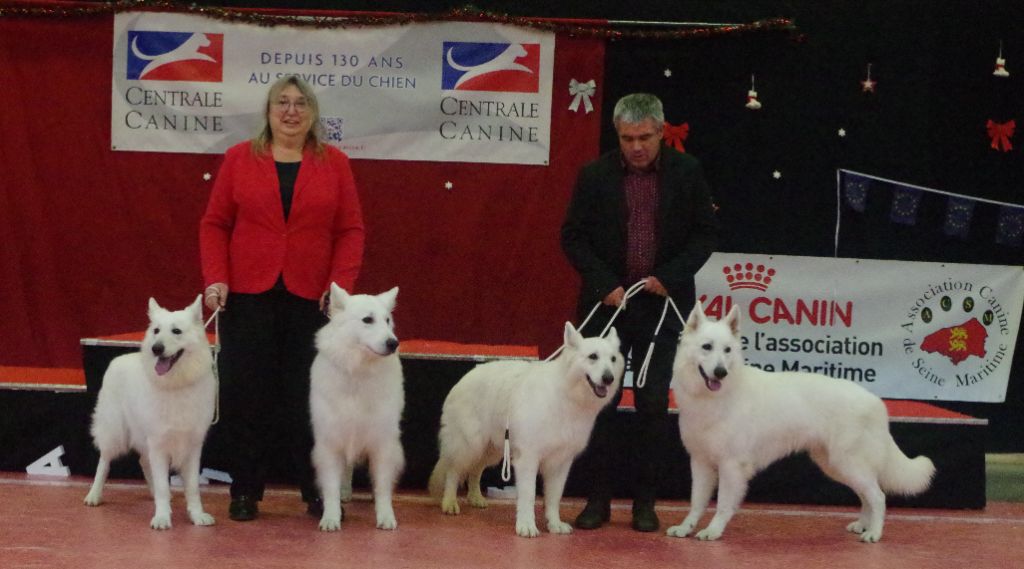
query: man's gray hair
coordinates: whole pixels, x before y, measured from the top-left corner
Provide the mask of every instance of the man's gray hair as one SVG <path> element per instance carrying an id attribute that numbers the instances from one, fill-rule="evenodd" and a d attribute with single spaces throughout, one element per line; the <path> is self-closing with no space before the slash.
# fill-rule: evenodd
<path id="1" fill-rule="evenodd" d="M 654 95 L 646 93 L 633 93 L 623 97 L 616 103 L 613 113 L 613 123 L 617 126 L 620 122 L 633 123 L 639 123 L 652 118 L 659 127 L 664 123 L 664 115 L 662 102 Z"/>

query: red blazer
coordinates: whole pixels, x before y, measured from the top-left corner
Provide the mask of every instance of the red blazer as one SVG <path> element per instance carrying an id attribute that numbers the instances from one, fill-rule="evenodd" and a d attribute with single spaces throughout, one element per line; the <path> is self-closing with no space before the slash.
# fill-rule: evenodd
<path id="1" fill-rule="evenodd" d="M 364 243 L 364 229 L 358 196 L 348 158 L 342 151 L 328 145 L 321 156 L 306 148 L 297 176 L 289 218 L 285 222 L 276 167 L 271 153 L 255 156 L 248 141 L 228 149 L 212 190 L 206 211 L 200 223 L 200 249 L 203 277 L 207 286 L 219 282 L 227 283 L 230 292 L 259 293 L 269 290 L 282 274 L 287 289 L 295 295 L 312 300 L 320 297 L 332 281 L 351 292 L 361 266 Z"/>

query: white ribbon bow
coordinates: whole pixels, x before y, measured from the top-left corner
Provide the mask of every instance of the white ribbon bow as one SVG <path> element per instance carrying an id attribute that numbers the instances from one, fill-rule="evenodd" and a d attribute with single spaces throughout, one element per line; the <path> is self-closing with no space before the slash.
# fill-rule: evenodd
<path id="1" fill-rule="evenodd" d="M 575 79 L 571 79 L 569 87 L 570 95 L 575 96 L 569 107 L 570 111 L 578 112 L 581 100 L 582 100 L 586 113 L 591 113 L 594 109 L 590 98 L 596 93 L 596 82 L 592 79 L 585 83 L 580 83 Z"/>

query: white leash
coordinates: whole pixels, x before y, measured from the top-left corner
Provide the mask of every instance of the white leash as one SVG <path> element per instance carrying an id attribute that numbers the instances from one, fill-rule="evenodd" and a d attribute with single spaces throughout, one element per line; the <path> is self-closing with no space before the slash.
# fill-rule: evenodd
<path id="1" fill-rule="evenodd" d="M 665 303 L 658 323 L 654 331 L 652 338 L 640 369 L 637 375 L 636 388 L 641 389 L 645 386 L 649 366 L 655 346 L 655 342 L 664 321 L 669 306 L 671 306 L 679 319 L 680 322 L 685 325 L 685 321 L 672 298 L 668 296 Z"/>
<path id="2" fill-rule="evenodd" d="M 214 348 L 213 361 L 212 365 L 215 384 L 215 398 L 214 417 L 210 425 L 216 425 L 219 421 L 220 415 L 219 402 L 220 396 L 219 383 L 218 359 L 220 350 L 219 329 L 219 314 L 222 309 L 218 306 L 208 320 L 204 323 L 204 330 L 210 326 L 211 321 L 214 322 L 215 339 Z"/>

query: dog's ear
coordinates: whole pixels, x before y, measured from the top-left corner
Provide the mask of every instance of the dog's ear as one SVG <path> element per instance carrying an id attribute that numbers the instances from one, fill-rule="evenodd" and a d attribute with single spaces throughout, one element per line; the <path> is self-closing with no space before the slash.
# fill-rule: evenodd
<path id="1" fill-rule="evenodd" d="M 615 351 L 618 351 L 620 344 L 620 340 L 618 336 L 617 332 L 614 326 L 609 329 L 606 338 L 612 344 Z"/>
<path id="2" fill-rule="evenodd" d="M 702 303 L 698 300 L 695 304 L 691 312 L 686 321 L 684 332 L 690 332 L 695 331 L 702 322 L 706 319 L 703 310 Z"/>
<path id="3" fill-rule="evenodd" d="M 577 349 L 583 339 L 581 335 L 568 320 L 565 325 L 564 334 L 564 343 L 566 347 Z"/>
<path id="4" fill-rule="evenodd" d="M 194 302 L 187 308 L 190 314 L 196 322 L 203 322 L 202 306 L 202 302 L 203 294 L 198 294 Z"/>
<path id="5" fill-rule="evenodd" d="M 343 311 L 346 303 L 350 295 L 342 288 L 335 283 L 333 281 L 330 286 L 329 311 L 332 316 L 337 313 Z"/>
<path id="6" fill-rule="evenodd" d="M 393 311 L 395 307 L 396 303 L 396 298 L 399 290 L 400 289 L 396 286 L 391 289 L 379 295 L 380 300 L 383 302 L 389 312 Z"/>
<path id="7" fill-rule="evenodd" d="M 729 327 L 734 337 L 739 337 L 740 316 L 740 312 L 737 305 L 733 305 L 726 316 L 724 321 Z"/>
<path id="8" fill-rule="evenodd" d="M 148 304 L 148 315 L 151 320 L 163 309 L 155 300 L 154 298 L 150 297 Z"/>

